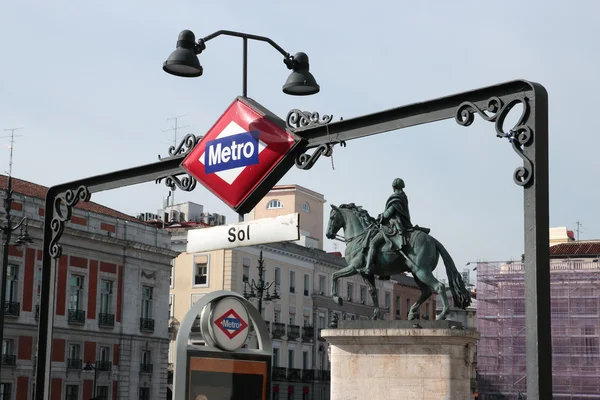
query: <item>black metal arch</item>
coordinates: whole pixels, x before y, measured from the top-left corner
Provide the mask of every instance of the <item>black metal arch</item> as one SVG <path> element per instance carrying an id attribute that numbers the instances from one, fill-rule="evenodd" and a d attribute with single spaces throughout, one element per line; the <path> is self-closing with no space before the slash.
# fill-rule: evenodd
<path id="1" fill-rule="evenodd" d="M 552 395 L 552 373 L 550 325 L 550 302 L 548 177 L 548 100 L 546 90 L 540 84 L 519 80 L 370 114 L 355 118 L 333 122 L 331 116 L 293 110 L 287 115 L 287 129 L 302 139 L 302 151 L 296 158 L 296 165 L 302 169 L 310 169 L 321 155 L 330 156 L 336 144 L 345 145 L 346 141 L 417 125 L 453 118 L 461 126 L 470 126 L 476 114 L 485 120 L 494 123 L 497 137 L 508 139 L 513 149 L 523 159 L 523 165 L 516 168 L 513 174 L 514 182 L 524 188 L 526 318 L 527 394 L 529 399 L 549 399 Z M 169 187 L 189 191 L 195 188 L 197 181 L 179 166 L 200 138 L 188 134 L 177 147 L 173 146 L 169 149 L 169 157 L 154 163 L 87 178 L 50 187 L 45 200 L 46 213 L 44 222 L 41 301 L 37 353 L 36 400 L 49 399 L 50 365 L 55 296 L 55 288 L 56 266 L 52 264 L 60 257 L 62 249 L 59 243 L 66 222 L 70 220 L 73 207 L 80 201 L 88 201 L 93 193 L 151 181 L 164 182 Z M 503 125 L 508 112 L 518 103 L 523 104 L 523 112 L 516 125 L 507 130 Z M 306 153 L 313 148 L 313 154 Z"/>

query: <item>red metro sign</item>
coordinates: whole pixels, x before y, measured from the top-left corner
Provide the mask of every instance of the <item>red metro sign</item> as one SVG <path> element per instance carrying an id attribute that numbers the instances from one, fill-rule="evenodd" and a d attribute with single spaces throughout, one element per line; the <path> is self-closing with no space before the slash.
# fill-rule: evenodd
<path id="1" fill-rule="evenodd" d="M 286 131 L 284 121 L 250 99 L 238 97 L 183 161 L 182 166 L 191 175 L 238 213 L 248 213 L 293 165 L 297 146 L 299 142 L 298 138 Z"/>

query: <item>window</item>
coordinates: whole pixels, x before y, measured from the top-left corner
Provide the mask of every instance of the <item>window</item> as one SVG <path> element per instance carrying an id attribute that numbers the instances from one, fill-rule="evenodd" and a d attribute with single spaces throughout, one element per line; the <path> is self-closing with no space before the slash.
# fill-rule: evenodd
<path id="1" fill-rule="evenodd" d="M 324 295 L 326 292 L 326 288 L 325 290 L 326 284 L 326 277 L 322 275 L 319 275 L 319 282 L 318 280 L 319 288 L 319 294 Z"/>
<path id="2" fill-rule="evenodd" d="M 425 304 L 424 319 L 428 320 L 430 317 L 429 306 L 429 302 L 428 302 L 426 303 Z"/>
<path id="3" fill-rule="evenodd" d="M 275 290 L 280 292 L 281 290 L 280 286 L 281 284 L 281 272 L 280 268 L 276 267 L 274 269 L 274 274 Z"/>
<path id="4" fill-rule="evenodd" d="M 10 400 L 11 398 L 11 384 L 9 383 L 0 383 L 0 400 Z"/>
<path id="5" fill-rule="evenodd" d="M 194 257 L 194 285 L 203 285 L 207 286 L 208 282 L 208 255 L 198 255 Z"/>
<path id="6" fill-rule="evenodd" d="M 66 389 L 65 400 L 78 400 L 78 385 L 66 385 Z"/>
<path id="7" fill-rule="evenodd" d="M 171 262 L 170 277 L 170 288 L 174 288 L 174 274 L 175 264 L 175 260 L 174 258 Z"/>
<path id="8" fill-rule="evenodd" d="M 310 367 L 309 351 L 304 350 L 306 351 L 303 351 L 302 362 L 302 368 L 303 370 L 307 370 L 311 368 Z"/>
<path id="9" fill-rule="evenodd" d="M 139 400 L 150 400 L 150 388 L 148 387 L 140 387 L 139 390 Z"/>
<path id="10" fill-rule="evenodd" d="M 296 292 L 295 289 L 295 271 L 290 271 L 289 273 L 289 277 L 290 293 L 294 293 Z"/>
<path id="11" fill-rule="evenodd" d="M 303 318 L 303 326 L 308 327 L 306 326 L 310 326 L 310 317 L 308 315 L 304 315 Z"/>
<path id="12" fill-rule="evenodd" d="M 310 205 L 306 202 L 302 204 L 302 211 L 308 213 L 310 212 Z"/>
<path id="13" fill-rule="evenodd" d="M 110 357 L 110 347 L 105 346 L 101 346 L 100 348 L 99 355 L 99 361 L 106 362 L 108 362 Z"/>
<path id="14" fill-rule="evenodd" d="M 395 314 L 398 316 L 400 316 L 400 304 L 401 306 L 400 296 L 396 296 L 395 301 L 395 307 L 396 309 Z"/>
<path id="15" fill-rule="evenodd" d="M 141 363 L 144 365 L 150 365 L 152 364 L 151 351 L 149 350 L 143 350 L 142 353 L 141 359 Z"/>
<path id="16" fill-rule="evenodd" d="M 153 288 L 148 286 L 142 286 L 142 306 L 141 317 L 145 319 L 152 319 L 152 306 Z"/>
<path id="17" fill-rule="evenodd" d="M 102 280 L 101 283 L 100 311 L 100 313 L 107 314 L 111 314 L 111 298 L 112 292 L 113 282 L 109 280 Z"/>
<path id="18" fill-rule="evenodd" d="M 13 353 L 13 341 L 10 339 L 3 339 L 2 344 L 2 355 L 12 355 Z"/>
<path id="19" fill-rule="evenodd" d="M 288 368 L 294 368 L 295 362 L 295 350 L 293 349 L 288 349 Z"/>
<path id="20" fill-rule="evenodd" d="M 303 285 L 304 296 L 309 296 L 310 284 L 310 275 L 306 274 L 304 276 L 304 287 Z"/>
<path id="21" fill-rule="evenodd" d="M 290 306 L 289 315 L 289 324 L 291 325 L 295 325 L 296 323 L 296 318 L 295 309 L 292 309 Z"/>
<path id="22" fill-rule="evenodd" d="M 71 275 L 71 281 L 70 288 L 71 286 L 69 309 L 72 310 L 83 310 L 83 283 L 84 279 L 83 276 L 75 275 Z"/>
<path id="23" fill-rule="evenodd" d="M 109 399 L 108 394 L 108 386 L 97 386 L 96 390 L 97 392 L 97 397 L 95 397 L 99 400 L 107 400 Z"/>
<path id="24" fill-rule="evenodd" d="M 279 209 L 284 208 L 284 207 L 283 203 L 279 200 L 278 199 L 274 199 L 270 201 L 269 201 L 267 205 L 267 209 Z"/>
<path id="25" fill-rule="evenodd" d="M 318 319 L 318 327 L 319 329 L 323 329 L 326 328 L 325 317 L 323 314 L 319 314 Z"/>
<path id="26" fill-rule="evenodd" d="M 384 298 L 384 300 L 385 308 L 390 309 L 391 305 L 391 296 L 389 292 L 386 292 Z"/>
<path id="27" fill-rule="evenodd" d="M 411 305 L 410 302 L 410 298 L 407 298 L 406 301 L 406 314 L 408 319 L 408 315 L 410 310 Z"/>
<path id="28" fill-rule="evenodd" d="M 81 360 L 80 351 L 80 345 L 78 344 L 70 344 L 69 349 L 69 353 L 68 358 L 72 360 Z"/>
<path id="29" fill-rule="evenodd" d="M 5 302 L 16 302 L 18 299 L 18 266 L 14 265 L 8 265 L 7 269 L 6 282 L 6 292 Z"/>
<path id="30" fill-rule="evenodd" d="M 273 347 L 273 366 L 275 367 L 279 366 L 279 350 L 281 349 Z"/>
<path id="31" fill-rule="evenodd" d="M 354 287 L 353 283 L 348 282 L 347 285 L 347 299 L 348 301 L 352 301 L 353 299 L 353 295 Z"/>
<path id="32" fill-rule="evenodd" d="M 174 294 L 170 294 L 169 299 L 169 319 L 170 319 L 174 318 Z"/>
<path id="33" fill-rule="evenodd" d="M 249 281 L 250 273 L 250 260 L 247 258 L 243 258 L 242 264 L 243 266 L 243 282 L 247 282 Z"/>
<path id="34" fill-rule="evenodd" d="M 360 289 L 360 300 L 362 304 L 366 304 L 366 288 L 365 286 L 361 286 Z"/>
<path id="35" fill-rule="evenodd" d="M 280 322 L 280 311 L 274 310 L 274 322 Z"/>

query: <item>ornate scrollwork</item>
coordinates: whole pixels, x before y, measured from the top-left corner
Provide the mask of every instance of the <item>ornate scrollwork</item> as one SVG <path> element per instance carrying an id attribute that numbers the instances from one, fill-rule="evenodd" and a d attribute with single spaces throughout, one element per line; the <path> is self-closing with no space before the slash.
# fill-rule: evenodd
<path id="1" fill-rule="evenodd" d="M 173 191 L 176 187 L 183 191 L 193 191 L 195 188 L 197 183 L 196 179 L 191 176 L 192 175 L 186 174 L 181 179 L 174 175 L 171 175 L 159 178 L 154 181 L 158 184 L 165 180 L 165 185 Z"/>
<path id="2" fill-rule="evenodd" d="M 173 157 L 188 154 L 199 142 L 203 136 L 197 136 L 193 134 L 187 134 L 181 141 L 177 147 L 173 145 L 169 147 L 168 154 L 169 152 L 169 157 Z M 159 160 L 161 158 L 159 154 Z"/>
<path id="3" fill-rule="evenodd" d="M 329 143 L 323 144 L 317 147 L 315 151 L 311 154 L 305 153 L 301 154 L 296 157 L 295 163 L 297 167 L 304 170 L 308 170 L 312 168 L 318 159 L 322 156 L 330 157 L 332 155 L 335 144 L 339 144 L 343 147 L 346 147 L 346 141 L 337 140 Z"/>
<path id="4" fill-rule="evenodd" d="M 75 190 L 70 189 L 55 197 L 54 204 L 53 217 L 51 221 L 51 225 L 52 237 L 50 242 L 49 251 L 51 257 L 56 259 L 60 257 L 62 253 L 62 246 L 58 244 L 59 241 L 64 231 L 65 222 L 70 220 L 72 216 L 72 209 L 79 201 L 89 201 L 91 194 L 86 186 L 81 186 Z M 63 213 L 63 207 L 64 207 L 67 212 Z"/>
<path id="5" fill-rule="evenodd" d="M 156 271 L 153 271 L 147 272 L 144 270 L 142 270 L 141 273 L 141 277 L 145 279 L 151 279 L 156 280 Z"/>
<path id="6" fill-rule="evenodd" d="M 286 124 L 287 128 L 293 131 L 299 129 L 310 126 L 319 125 L 324 125 L 330 123 L 334 117 L 331 115 L 326 115 L 320 116 L 319 112 L 310 112 L 302 111 L 298 109 L 292 109 L 288 114 L 286 118 Z"/>
<path id="7" fill-rule="evenodd" d="M 474 122 L 475 112 L 483 119 L 489 122 L 494 122 L 497 137 L 502 138 L 507 138 L 512 145 L 513 149 L 523 161 L 523 166 L 516 168 L 513 174 L 513 179 L 516 184 L 520 186 L 525 186 L 529 184 L 533 176 L 533 164 L 524 153 L 524 147 L 530 145 L 533 134 L 532 129 L 526 124 L 530 113 L 529 99 L 525 97 L 513 99 L 505 104 L 499 97 L 492 97 L 488 100 L 485 108 L 480 108 L 472 102 L 464 102 L 458 107 L 455 115 L 455 119 L 458 124 L 464 126 L 469 126 Z M 517 122 L 513 128 L 507 131 L 504 128 L 504 123 L 507 116 L 513 107 L 518 104 L 523 104 L 523 110 Z"/>

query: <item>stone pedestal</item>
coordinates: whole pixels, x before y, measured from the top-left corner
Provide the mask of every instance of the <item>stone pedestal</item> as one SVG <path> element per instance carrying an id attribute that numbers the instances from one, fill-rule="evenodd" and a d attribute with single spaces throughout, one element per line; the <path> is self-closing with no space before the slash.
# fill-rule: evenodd
<path id="1" fill-rule="evenodd" d="M 451 321 L 340 321 L 338 328 L 322 330 L 321 334 L 330 344 L 331 376 L 331 400 L 395 399 L 410 400 L 466 400 L 473 399 L 471 387 L 472 369 L 475 353 L 475 345 L 480 335 L 475 331 L 463 329 L 462 324 Z"/>

